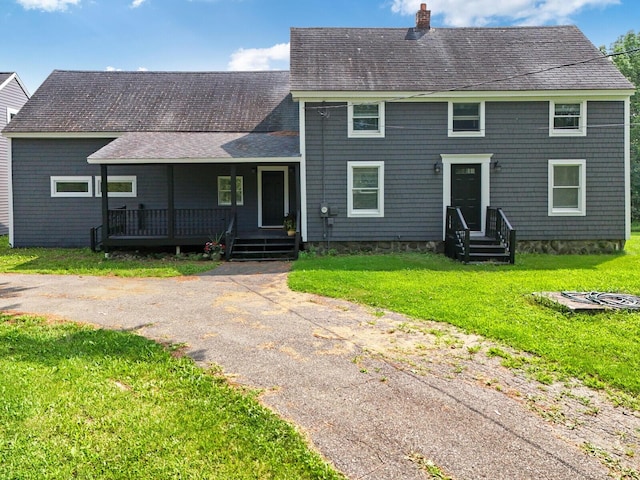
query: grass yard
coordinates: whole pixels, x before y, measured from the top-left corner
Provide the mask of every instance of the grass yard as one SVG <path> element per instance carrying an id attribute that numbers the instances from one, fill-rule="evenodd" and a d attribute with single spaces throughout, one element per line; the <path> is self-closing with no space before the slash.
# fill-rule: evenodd
<path id="1" fill-rule="evenodd" d="M 103 253 L 96 253 L 87 248 L 80 249 L 46 248 L 21 248 L 13 249 L 9 247 L 8 237 L 2 236 L 0 240 L 0 273 L 70 274 L 100 276 L 143 277 L 168 277 L 197 274 L 213 269 L 218 264 L 202 260 L 202 255 L 160 255 L 134 259 L 128 258 L 113 258 L 105 259 Z"/>
<path id="2" fill-rule="evenodd" d="M 189 359 L 134 334 L 96 329 L 69 323 L 53 323 L 34 317 L 13 317 L 0 314 L 0 473 L 0 479 L 179 479 L 343 479 L 307 446 L 295 429 L 258 404 L 254 392 L 242 391 L 229 385 L 220 375 L 200 369 Z"/>
<path id="3" fill-rule="evenodd" d="M 436 254 L 358 255 L 349 256 L 305 257 L 296 262 L 288 282 L 292 289 L 345 299 L 406 314 L 414 318 L 441 321 L 538 355 L 547 362 L 547 368 L 579 377 L 591 386 L 621 391 L 637 409 L 640 404 L 640 313 L 610 312 L 595 314 L 569 314 L 543 306 L 532 299 L 532 292 L 549 291 L 597 291 L 630 293 L 640 295 L 640 234 L 636 233 L 627 244 L 625 253 L 610 255 L 579 255 L 563 256 L 518 254 L 515 265 L 465 265 Z"/>

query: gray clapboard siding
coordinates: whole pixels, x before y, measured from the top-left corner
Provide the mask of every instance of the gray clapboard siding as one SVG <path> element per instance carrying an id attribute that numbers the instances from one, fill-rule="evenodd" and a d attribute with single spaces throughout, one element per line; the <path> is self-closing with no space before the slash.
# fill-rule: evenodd
<path id="1" fill-rule="evenodd" d="M 101 139 L 13 139 L 14 223 L 14 247 L 36 246 L 75 247 L 89 246 L 89 230 L 102 223 L 101 210 L 101 198 L 95 196 L 75 198 L 52 198 L 50 194 L 50 176 L 100 176 L 100 166 L 87 164 L 87 156 L 101 148 L 111 140 Z M 217 179 L 219 175 L 230 175 L 231 169 L 229 164 L 174 165 L 174 199 L 176 208 L 218 208 Z M 123 206 L 132 210 L 143 204 L 146 209 L 167 208 L 168 192 L 167 165 L 108 165 L 108 175 L 135 175 L 137 179 L 137 198 L 109 197 L 109 206 L 113 208 Z M 257 228 L 258 219 L 257 172 L 255 165 L 238 164 L 236 174 L 244 177 L 244 205 L 237 208 L 239 229 L 251 230 Z M 295 179 L 290 175 L 290 204 L 295 205 Z"/>
<path id="2" fill-rule="evenodd" d="M 9 156 L 10 144 L 7 138 L 0 136 L 0 235 L 6 235 L 9 231 Z M 8 109 L 20 110 L 20 109 L 28 99 L 27 95 L 14 77 L 5 87 L 0 90 L 0 131 L 7 125 L 8 113 Z"/>
<path id="3" fill-rule="evenodd" d="M 524 240 L 572 239 L 576 240 L 625 239 L 623 102 L 588 102 L 588 135 L 584 137 L 549 137 L 549 117 L 549 102 L 486 102 L 486 136 L 479 138 L 448 138 L 447 133 L 447 102 L 419 103 L 386 103 L 386 138 L 356 139 L 347 137 L 347 108 L 329 108 L 330 116 L 324 120 L 324 142 L 322 131 L 322 117 L 315 108 L 322 105 L 309 103 L 306 116 L 308 241 L 324 241 L 323 222 L 318 213 L 320 201 L 327 201 L 337 214 L 329 236 L 334 241 L 441 240 L 443 227 L 443 175 L 434 173 L 433 164 L 441 160 L 441 154 L 490 154 L 503 165 L 500 172 L 491 171 L 491 205 L 502 207 L 518 231 L 518 238 Z M 548 217 L 548 163 L 549 159 L 585 159 L 587 175 L 587 217 Z M 347 218 L 347 161 L 385 161 L 385 217 L 381 218 Z"/>

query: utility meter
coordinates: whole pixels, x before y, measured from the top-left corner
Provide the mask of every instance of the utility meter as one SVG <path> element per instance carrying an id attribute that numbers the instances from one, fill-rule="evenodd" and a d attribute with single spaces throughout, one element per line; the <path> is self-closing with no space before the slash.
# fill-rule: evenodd
<path id="1" fill-rule="evenodd" d="M 328 217 L 330 213 L 329 207 L 327 203 L 321 203 L 320 208 L 320 213 L 321 217 Z"/>

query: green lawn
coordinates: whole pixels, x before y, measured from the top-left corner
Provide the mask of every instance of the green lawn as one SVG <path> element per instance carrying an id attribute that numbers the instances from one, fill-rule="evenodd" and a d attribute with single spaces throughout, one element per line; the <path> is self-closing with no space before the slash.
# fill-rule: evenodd
<path id="1" fill-rule="evenodd" d="M 551 291 L 591 291 L 624 292 L 640 295 L 640 234 L 635 234 L 623 253 L 612 255 L 579 255 L 563 256 L 518 254 L 515 265 L 465 265 L 436 254 L 355 255 L 352 256 L 305 257 L 296 262 L 288 283 L 292 289 L 347 299 L 376 307 L 400 312 L 415 318 L 441 321 L 504 343 L 521 350 L 537 354 L 548 362 L 548 367 L 580 377 L 592 386 L 618 389 L 636 398 L 631 402 L 636 404 L 640 394 L 640 313 L 612 312 L 593 314 L 568 314 L 544 306 L 532 300 L 532 292 Z"/>
<path id="2" fill-rule="evenodd" d="M 96 253 L 87 248 L 82 249 L 42 248 L 10 248 L 7 236 L 1 236 L 0 241 L 0 273 L 76 274 L 80 275 L 138 277 L 167 277 L 196 274 L 215 268 L 217 263 L 202 260 L 202 255 L 150 255 L 145 258 L 113 258 L 105 259 L 104 253 Z"/>
<path id="3" fill-rule="evenodd" d="M 34 317 L 11 317 L 0 313 L 0 479 L 189 479 L 343 479 L 316 454 L 310 451 L 299 433 L 258 403 L 255 393 L 232 388 L 216 371 L 204 371 L 178 353 L 134 334 L 96 329 L 69 323 L 52 324 Z"/>

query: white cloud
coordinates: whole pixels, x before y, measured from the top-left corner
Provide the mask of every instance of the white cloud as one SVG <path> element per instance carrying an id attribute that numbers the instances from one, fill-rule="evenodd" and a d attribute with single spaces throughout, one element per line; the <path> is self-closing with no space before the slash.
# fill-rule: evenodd
<path id="1" fill-rule="evenodd" d="M 433 0 L 426 2 L 433 15 L 442 15 L 444 19 L 444 25 L 457 27 L 466 26 L 482 26 L 492 24 L 516 23 L 522 25 L 565 24 L 573 23 L 570 18 L 584 9 L 593 8 L 602 8 L 610 5 L 619 4 L 621 0 L 478 0 L 471 2 L 467 0 Z M 413 15 L 417 12 L 424 0 L 393 0 L 391 8 L 393 12 L 405 15 Z"/>
<path id="2" fill-rule="evenodd" d="M 142 5 L 146 0 L 133 0 L 132 5 L 131 3 L 131 8 L 136 8 Z"/>
<path id="3" fill-rule="evenodd" d="M 232 71 L 248 71 L 269 70 L 274 69 L 271 63 L 276 62 L 289 61 L 290 43 L 281 43 L 268 48 L 258 48 L 246 49 L 242 48 L 236 51 L 232 54 L 227 68 Z"/>
<path id="4" fill-rule="evenodd" d="M 81 0 L 17 0 L 18 4 L 19 4 L 27 10 L 34 9 L 50 12 L 57 11 L 64 11 L 70 5 L 78 5 Z"/>

